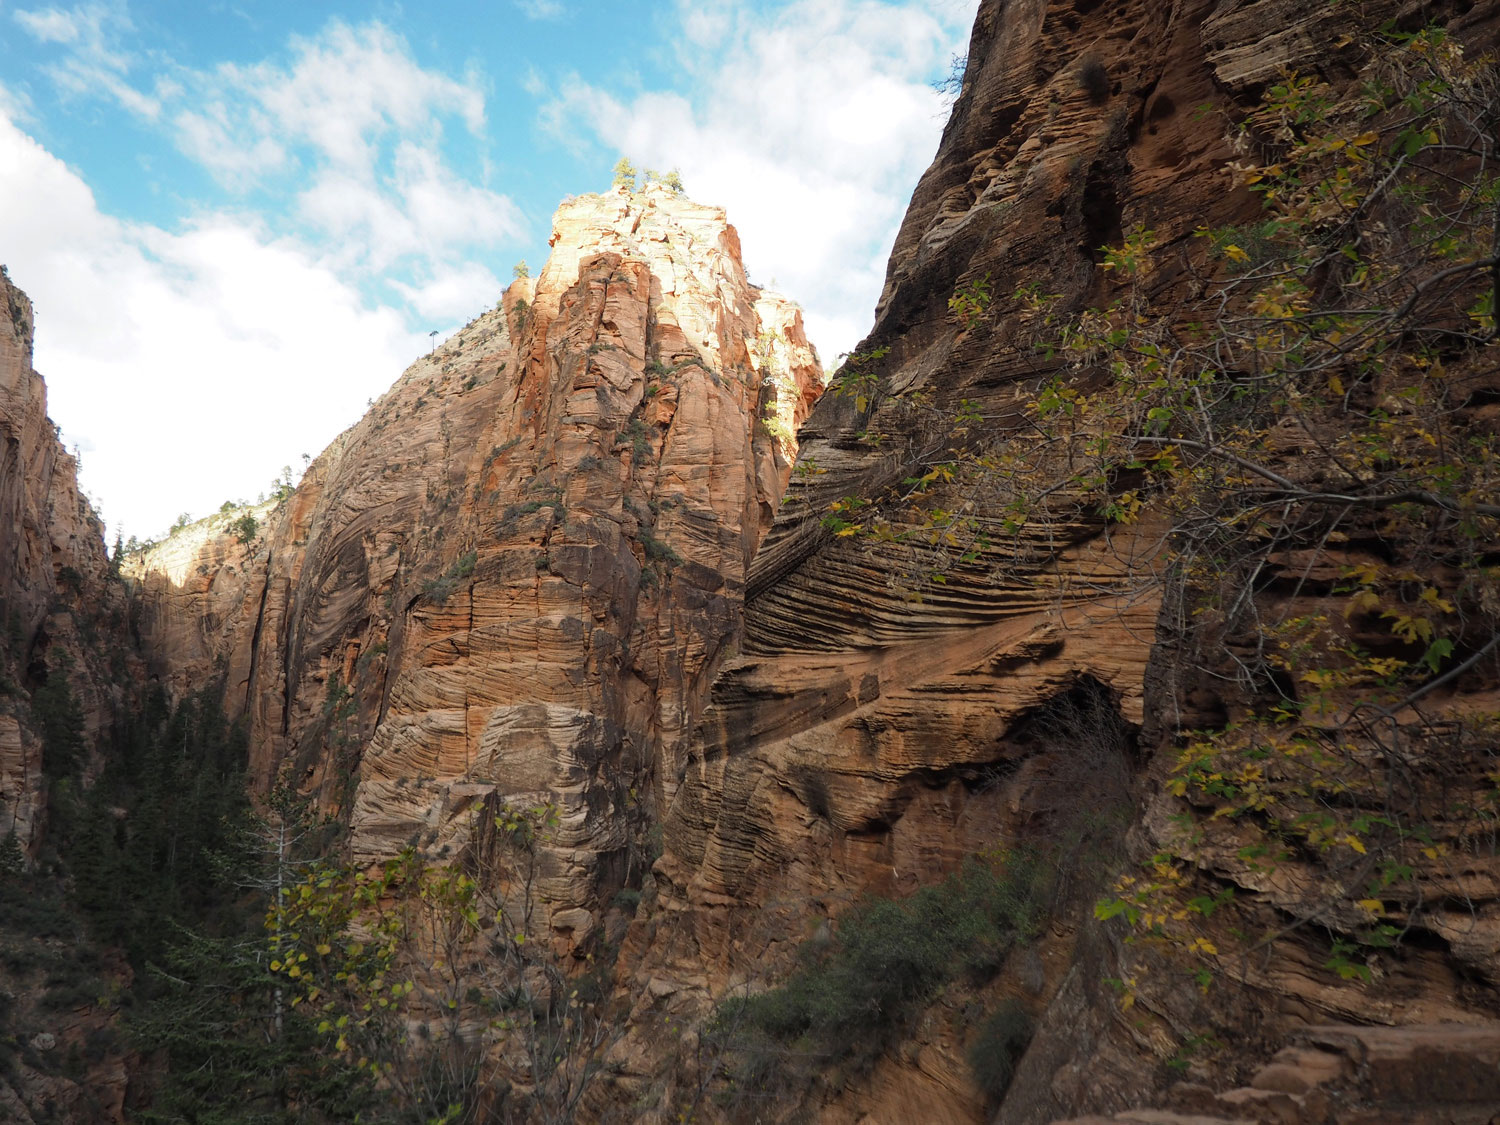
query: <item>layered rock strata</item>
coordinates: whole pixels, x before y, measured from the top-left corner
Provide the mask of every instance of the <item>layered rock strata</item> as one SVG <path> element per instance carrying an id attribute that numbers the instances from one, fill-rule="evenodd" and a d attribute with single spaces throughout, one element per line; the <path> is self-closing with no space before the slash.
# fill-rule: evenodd
<path id="1" fill-rule="evenodd" d="M 34 851 L 44 829 L 45 793 L 40 740 L 27 717 L 23 691 L 32 691 L 53 675 L 66 676 L 82 712 L 87 740 L 93 746 L 114 715 L 119 701 L 100 633 L 117 639 L 124 631 L 126 608 L 122 590 L 109 582 L 102 523 L 79 488 L 76 459 L 63 448 L 57 428 L 47 416 L 46 385 L 31 364 L 36 319 L 29 298 L 0 271 L 0 629 L 0 677 L 0 838 L 13 830 L 24 851 Z M 94 643 L 86 642 L 83 629 L 94 635 Z"/>
<path id="2" fill-rule="evenodd" d="M 978 853 L 1063 834 L 1100 810 L 1127 815 L 1108 863 L 1142 860 L 1168 839 L 1177 807 L 1163 797 L 1177 732 L 1223 724 L 1237 702 L 1214 679 L 1232 637 L 1207 655 L 1188 646 L 1161 595 L 1162 527 L 1114 525 L 1086 510 L 1031 528 L 1005 519 L 1004 492 L 966 475 L 954 435 L 996 440 L 1033 432 L 1026 404 L 1054 377 L 1090 393 L 1090 377 L 1042 350 L 1024 286 L 1037 286 L 1059 322 L 1116 295 L 1101 249 L 1138 227 L 1157 232 L 1150 301 L 1165 306 L 1200 291 L 1186 248 L 1193 229 L 1254 221 L 1261 205 L 1234 180 L 1238 122 L 1283 70 L 1313 71 L 1343 89 L 1361 64 L 1340 8 L 1264 0 L 1113 4 L 982 1 L 960 99 L 899 233 L 871 335 L 801 429 L 797 471 L 758 553 L 787 465 L 754 420 L 768 405 L 765 355 L 785 354 L 757 321 L 723 220 L 656 190 L 585 198 L 560 211 L 552 263 L 404 379 L 326 454 L 246 550 L 216 542 L 175 581 L 142 571 L 162 673 L 188 681 L 221 664 L 254 724 L 261 782 L 281 776 L 349 813 L 357 852 L 372 859 L 412 842 L 441 854 L 468 846 L 474 808 L 557 806 L 560 828 L 545 857 L 547 921 L 556 949 L 575 949 L 603 921 L 602 893 L 637 877 L 650 857 L 641 830 L 661 816 L 664 848 L 626 942 L 616 989 L 631 1018 L 587 1104 L 591 1116 L 663 1121 L 715 1115 L 713 1047 L 699 1035 L 717 1001 L 774 980 L 862 894 L 910 892 Z M 1497 1003 L 1495 850 L 1440 824 L 1459 863 L 1424 866 L 1412 879 L 1436 909 L 1402 950 L 1373 960 L 1380 988 L 1347 988 L 1305 927 L 1288 934 L 1211 998 L 1091 917 L 1091 892 L 1061 899 L 1046 931 L 977 994 L 943 996 L 869 1073 L 812 1087 L 786 1112 L 838 1123 L 912 1120 L 1029 1123 L 1118 1110 L 1124 1119 L 1328 1120 L 1338 1105 L 1254 1094 L 1298 1069 L 1337 1068 L 1334 1092 L 1371 1080 L 1366 1060 L 1439 1049 L 1457 1070 L 1489 1065 Z M 1037 1031 L 999 1108 L 978 1091 L 963 1059 L 979 1013 L 1010 996 L 1038 1015 Z M 1286 866 L 1282 885 L 1260 877 L 1230 849 L 1203 849 L 1192 877 L 1238 890 L 1253 925 L 1273 930 L 1319 886 L 1311 867 Z M 1367 24 L 1439 22 L 1476 50 L 1494 44 L 1495 4 L 1361 7 Z M 922 490 L 899 538 L 873 544 L 858 533 L 863 500 Z M 776 398 L 798 417 L 813 392 L 792 320 Z M 1272 560 L 1261 598 L 1269 613 L 1299 609 L 1275 583 L 1296 560 Z M 1388 1091 L 1348 1099 L 1352 1121 L 1403 1111 Z M 1067 476 L 1040 446 L 1006 469 L 1041 479 Z M 1233 1030 L 1209 1059 L 1180 1053 L 1202 1027 Z M 1406 1027 L 1389 1040 L 1337 1028 L 1349 1022 Z M 1466 706 L 1493 706 L 1489 683 L 1465 685 Z M 1143 978 L 1129 1011 L 1110 983 Z M 1480 1029 L 1429 1037 L 1434 1022 Z M 724 1115 L 754 1116 L 730 1096 Z"/>
<path id="3" fill-rule="evenodd" d="M 1058 375 L 1092 389 L 1039 343 L 1022 287 L 1035 284 L 1060 319 L 1110 300 L 1102 250 L 1133 228 L 1152 228 L 1161 247 L 1150 299 L 1169 303 L 1197 285 L 1182 251 L 1195 228 L 1251 221 L 1261 206 L 1233 177 L 1238 121 L 1275 76 L 1294 69 L 1342 83 L 1356 70 L 1351 36 L 1334 34 L 1335 9 L 1279 2 L 1094 5 L 984 0 L 976 18 L 961 95 L 897 238 L 873 330 L 804 426 L 790 493 L 748 576 L 743 648 L 719 675 L 667 822 L 655 904 L 632 931 L 625 958 L 636 998 L 630 1037 L 615 1049 L 618 1098 L 655 1099 L 665 1121 L 685 1105 L 702 1106 L 701 1071 L 665 1058 L 655 1046 L 671 1027 L 697 1026 L 718 999 L 762 986 L 767 965 L 795 966 L 793 951 L 862 894 L 906 892 L 954 868 L 964 854 L 1043 837 L 1062 805 L 1094 799 L 1139 806 L 1128 839 L 1137 859 L 1170 835 L 1166 747 L 1176 731 L 1224 722 L 1226 701 L 1191 685 L 1197 653 L 1173 645 L 1172 617 L 1160 611 L 1155 532 L 1137 527 L 1123 539 L 1097 519 L 1014 533 L 1004 521 L 1003 495 L 938 478 L 924 506 L 971 514 L 988 539 L 972 557 L 961 546 L 938 558 L 838 532 L 866 517 L 848 499 L 892 496 L 953 459 L 952 427 L 979 415 L 987 439 L 1029 432 L 1028 404 Z M 1493 861 L 1474 861 L 1461 878 L 1468 904 L 1433 957 L 1413 950 L 1384 999 L 1356 994 L 1319 969 L 1322 955 L 1291 940 L 1278 963 L 1253 966 L 1245 990 L 1212 1015 L 1191 987 L 1151 997 L 1152 1020 L 1122 1011 L 1105 979 L 1126 977 L 1141 955 L 1091 923 L 1086 902 L 1039 941 L 1032 992 L 1013 973 L 996 987 L 1044 1013 L 1039 1033 L 996 1120 L 1019 1123 L 1135 1105 L 1173 1076 L 1165 1064 L 1190 1028 L 1239 1019 L 1247 1041 L 1194 1076 L 1222 1082 L 1262 1044 L 1309 1020 L 1491 1020 L 1496 1008 L 1491 986 L 1465 991 L 1456 979 L 1495 980 Z M 983 1121 L 991 1112 L 959 1057 L 975 1028 L 941 1005 L 924 1017 L 915 1039 L 858 1081 L 813 1093 L 802 1109 L 828 1121 L 938 1120 Z M 1133 734 L 1113 750 L 1057 731 L 1038 737 L 1036 717 L 1082 686 L 1103 691 Z M 1384 6 L 1363 17 L 1445 22 L 1474 51 L 1494 46 L 1496 6 Z M 1215 878 L 1268 894 L 1262 923 L 1273 927 L 1278 894 L 1230 852 L 1207 864 Z M 1452 871 L 1438 862 L 1420 876 L 1434 901 L 1455 892 Z M 1012 471 L 1065 478 L 1040 444 Z M 967 316 L 949 302 L 983 282 L 986 315 Z M 1313 883 L 1280 890 L 1288 903 Z"/>
<path id="4" fill-rule="evenodd" d="M 44 716 L 36 701 L 45 687 L 55 708 L 71 702 L 82 738 L 80 760 L 66 765 L 86 778 L 96 774 L 142 670 L 128 641 L 128 604 L 124 588 L 112 575 L 103 540 L 104 527 L 78 485 L 76 457 L 66 452 L 48 415 L 45 383 L 31 364 L 36 319 L 29 299 L 0 268 L 0 841 L 14 836 L 29 872 L 5 872 L 13 895 L 31 893 L 24 880 L 36 880 L 43 903 L 56 896 L 55 865 L 56 840 L 48 838 L 49 787 L 57 780 L 57 763 L 44 762 Z M 0 973 L 0 1022 L 12 1038 L 2 1046 L 7 1064 L 0 1076 L 0 1117 L 26 1125 L 41 1120 L 122 1121 L 128 1075 L 121 1049 L 112 1047 L 80 1059 L 85 1045 L 98 1042 L 113 1018 L 108 1004 L 84 1003 L 59 1012 L 44 1002 L 50 975 L 35 966 L 66 962 L 88 951 L 82 924 L 37 936 L 30 932 L 32 918 L 1 918 L 8 967 Z M 69 1055 L 80 1063 L 65 1069 L 51 1064 Z"/>
<path id="5" fill-rule="evenodd" d="M 657 186 L 577 198 L 557 211 L 547 267 L 510 287 L 501 303 L 409 369 L 363 419 L 313 462 L 300 485 L 246 545 L 225 534 L 160 546 L 131 564 L 141 591 L 143 634 L 160 674 L 185 687 L 220 667 L 227 675 L 229 707 L 250 717 L 257 784 L 288 783 L 347 816 L 356 857 L 383 859 L 412 843 L 435 856 L 457 856 L 498 805 L 555 810 L 537 882 L 539 927 L 565 952 L 593 934 L 615 889 L 641 876 L 648 821 L 674 794 L 689 733 L 724 646 L 735 634 L 748 564 L 786 486 L 796 429 L 821 387 L 821 373 L 795 306 L 747 282 L 736 233 L 723 214 Z"/>

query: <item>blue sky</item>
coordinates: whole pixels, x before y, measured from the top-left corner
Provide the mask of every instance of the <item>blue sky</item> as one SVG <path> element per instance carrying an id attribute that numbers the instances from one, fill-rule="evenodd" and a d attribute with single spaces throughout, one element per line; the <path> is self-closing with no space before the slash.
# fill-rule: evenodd
<path id="1" fill-rule="evenodd" d="M 750 275 L 800 301 L 824 360 L 852 346 L 869 327 L 891 241 L 915 182 L 934 152 L 948 107 L 930 85 L 965 48 L 977 0 L 679 0 L 675 3 L 492 0 L 489 4 L 96 2 L 50 5 L 0 0 L 0 259 L 38 307 L 37 367 L 49 381 L 50 413 L 81 453 L 84 484 L 114 528 L 145 537 L 160 532 L 181 510 L 204 515 L 226 499 L 254 499 L 283 465 L 319 451 L 426 348 L 431 329 L 445 335 L 494 303 L 519 258 L 541 267 L 554 208 L 565 195 L 607 188 L 617 158 L 680 172 L 691 197 L 725 206 L 740 231 Z"/>

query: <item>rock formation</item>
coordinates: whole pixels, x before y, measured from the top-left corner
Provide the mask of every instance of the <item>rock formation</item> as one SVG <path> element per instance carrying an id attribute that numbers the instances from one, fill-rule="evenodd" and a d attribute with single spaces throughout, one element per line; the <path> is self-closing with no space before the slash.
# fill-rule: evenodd
<path id="1" fill-rule="evenodd" d="M 78 486 L 76 458 L 65 451 L 47 412 L 45 384 L 31 365 L 35 323 L 31 302 L 0 267 L 0 631 L 0 842 L 15 841 L 21 862 L 40 881 L 39 860 L 55 864 L 55 847 L 48 856 L 49 780 L 43 770 L 43 719 L 32 701 L 43 687 L 71 702 L 84 740 L 76 770 L 85 777 L 98 773 L 112 730 L 142 668 L 127 642 L 128 603 L 122 586 L 111 578 L 101 521 Z M 0 969 L 0 1118 L 26 1125 L 34 1120 L 121 1121 L 128 1074 L 120 1050 L 99 1050 L 65 1074 L 59 1063 L 105 1035 L 113 1013 L 88 1001 L 61 1010 L 47 1000 L 48 975 L 36 966 L 76 961 L 81 943 L 73 938 L 74 925 L 33 940 L 25 920 L 6 917 L 9 906 L 0 907 L 0 938 L 5 939 L 5 964 Z M 34 1031 L 22 1044 L 5 1038 L 23 1024 Z M 129 979 L 113 962 L 104 970 L 117 981 Z"/>
<path id="2" fill-rule="evenodd" d="M 1140 804 L 1127 838 L 1138 860 L 1172 835 L 1166 791 L 1176 731 L 1223 722 L 1225 702 L 1211 689 L 1177 690 L 1196 662 L 1220 659 L 1179 648 L 1156 593 L 1160 527 L 1113 528 L 1088 517 L 1007 534 L 982 494 L 938 482 L 939 503 L 953 512 L 974 503 L 992 538 L 974 557 L 916 552 L 840 534 L 829 513 L 865 518 L 846 498 L 877 498 L 951 461 L 951 441 L 934 420 L 982 415 L 987 435 L 1028 432 L 1027 404 L 1065 367 L 1039 348 L 1021 290 L 1032 283 L 1068 314 L 1110 299 L 1101 249 L 1147 227 L 1164 246 L 1153 298 L 1191 292 L 1185 245 L 1195 228 L 1245 223 L 1261 209 L 1233 177 L 1237 138 L 1222 122 L 1240 120 L 1273 78 L 1295 69 L 1342 83 L 1353 70 L 1351 39 L 1333 34 L 1334 9 L 1282 3 L 1119 5 L 984 2 L 976 20 L 963 87 L 934 163 L 918 185 L 893 253 L 873 330 L 804 425 L 791 491 L 748 575 L 743 646 L 719 674 L 666 825 L 656 904 L 633 928 L 624 963 L 634 980 L 633 1036 L 615 1050 L 622 1099 L 645 1098 L 676 1111 L 701 1103 L 701 1065 L 667 1064 L 652 1047 L 672 1027 L 699 1025 L 715 1000 L 761 986 L 767 964 L 794 967 L 793 950 L 864 893 L 906 892 L 954 868 L 963 855 L 1042 836 L 1081 803 Z M 1327 955 L 1292 940 L 1213 1017 L 1181 976 L 1129 1013 L 1106 982 L 1151 959 L 1092 922 L 1088 902 L 1064 912 L 1033 953 L 1041 1027 L 996 1120 L 1014 1124 L 1145 1104 L 1173 1076 L 1166 1064 L 1194 1028 L 1232 1026 L 1241 1038 L 1208 1063 L 1178 1059 L 1197 1079 L 1227 1089 L 1237 1066 L 1247 1075 L 1297 1026 L 1321 1020 L 1484 1022 L 1494 1017 L 1496 870 L 1492 857 L 1464 868 L 1461 918 L 1433 921 L 1453 955 L 1411 953 L 1385 968 L 1403 983 L 1361 995 L 1318 966 Z M 960 1059 L 975 1028 L 959 1000 L 932 1009 L 913 1041 L 858 1080 L 813 1094 L 805 1107 L 826 1121 L 982 1120 L 990 1111 Z M 1037 716 L 1078 690 L 1104 694 L 1132 733 L 1112 743 L 1073 726 L 1038 731 Z M 1407 12 L 1407 27 L 1436 18 L 1474 53 L 1493 48 L 1499 22 L 1493 5 Z M 1203 866 L 1253 900 L 1265 881 L 1229 850 Z M 1457 894 L 1451 869 L 1431 864 L 1421 895 Z M 1314 1111 L 1280 1118 L 1242 1098 L 1233 1117 L 1320 1122 Z M 988 315 L 968 317 L 952 300 L 981 282 Z M 998 994 L 1027 995 L 1015 969 Z M 1445 847 L 1469 849 L 1457 827 Z M 1480 776 L 1451 779 L 1478 792 Z M 1489 982 L 1469 992 L 1455 977 Z"/>
<path id="3" fill-rule="evenodd" d="M 131 563 L 143 599 L 142 631 L 159 673 L 181 687 L 223 669 L 231 707 L 250 716 L 258 783 L 289 782 L 347 817 L 357 858 L 388 858 L 410 843 L 443 857 L 471 846 L 480 808 L 556 806 L 559 824 L 541 868 L 542 927 L 565 952 L 597 929 L 613 891 L 642 874 L 648 825 L 674 795 L 689 734 L 723 647 L 735 634 L 748 564 L 785 488 L 795 444 L 791 439 L 822 383 L 796 307 L 749 284 L 726 216 L 654 185 L 575 199 L 557 211 L 548 266 L 511 286 L 501 303 L 409 369 L 368 415 L 315 460 L 298 488 L 244 544 L 214 524 L 156 547 Z"/>
<path id="4" fill-rule="evenodd" d="M 539 866 L 537 932 L 564 958 L 624 935 L 615 991 L 622 1029 L 585 1104 L 591 1119 L 814 1118 L 831 1122 L 1050 1120 L 1315 1122 L 1397 1120 L 1449 1098 L 1432 1120 L 1483 1120 L 1494 1064 L 1500 897 L 1493 839 L 1443 806 L 1397 892 L 1308 914 L 1306 900 L 1333 897 L 1322 855 L 1350 838 L 1309 846 L 1268 873 L 1234 834 L 1266 808 L 1214 810 L 1173 773 L 1187 731 L 1232 728 L 1256 703 L 1230 665 L 1266 638 L 1237 625 L 1193 631 L 1182 585 L 1168 582 L 1170 513 L 1123 519 L 1093 502 L 1031 406 L 1046 389 L 1074 396 L 1108 392 L 1116 373 L 1093 357 L 1068 363 L 1039 335 L 1122 292 L 1104 248 L 1153 231 L 1148 309 L 1200 298 L 1210 269 L 1191 238 L 1198 227 L 1247 229 L 1264 212 L 1230 168 L 1249 142 L 1236 130 L 1283 72 L 1316 73 L 1335 99 L 1353 95 L 1366 60 L 1341 7 L 1190 0 L 1149 5 L 982 0 L 955 111 L 898 236 L 873 329 L 826 396 L 795 309 L 748 285 L 725 216 L 658 187 L 579 198 L 558 211 L 549 265 L 407 373 L 245 536 L 214 520 L 132 562 L 152 671 L 179 691 L 221 673 L 252 730 L 257 785 L 299 789 L 345 820 L 356 859 L 376 861 L 411 845 L 440 860 L 484 853 L 499 808 L 554 810 Z M 935 883 L 970 856 L 1041 843 L 1061 871 L 1044 926 L 991 977 L 945 990 L 864 1073 L 827 1072 L 762 1104 L 740 1101 L 707 1028 L 717 1005 L 785 976 L 863 895 L 901 895 Z M 1173 877 L 1228 903 L 1198 940 L 1268 934 L 1208 992 L 1171 942 L 1136 941 L 1092 914 L 1104 878 L 1171 848 Z M 1312 551 L 1299 541 L 1272 552 L 1238 593 L 1270 620 L 1309 615 L 1368 557 L 1393 548 L 1376 517 L 1360 517 Z M 1469 624 L 1449 647 L 1467 662 L 1423 689 L 1435 743 L 1495 707 L 1494 645 Z M 1028 1010 L 1037 1025 L 1002 1099 L 981 1092 L 964 1060 L 982 1014 L 1004 1000 Z M 1473 54 L 1495 46 L 1495 4 L 1362 5 L 1360 27 L 1405 32 L 1434 21 Z M 1451 775 L 1409 755 L 1400 784 L 1435 800 L 1481 793 L 1494 748 L 1469 746 Z M 1452 412 L 1475 448 L 1493 448 L 1495 379 L 1472 363 Z M 1338 435 L 1289 433 L 1268 444 L 1281 503 L 1312 488 L 1309 450 Z M 1015 519 L 1003 481 L 1028 480 L 1065 516 Z M 1350 961 L 1341 936 L 1367 932 L 1361 910 L 1404 932 Z M 1357 604 L 1338 625 L 1351 647 L 1376 644 Z M 625 885 L 646 892 L 629 928 L 609 897 Z M 1173 834 L 1196 816 L 1222 826 L 1185 849 Z M 1383 638 L 1380 658 L 1419 668 L 1418 655 Z M 3 477 L 0 504 L 36 508 Z M 877 538 L 870 505 L 897 514 Z M 1274 689 L 1295 701 L 1297 666 Z M 1374 399 L 1382 420 L 1405 408 Z"/>
<path id="5" fill-rule="evenodd" d="M 63 448 L 56 428 L 47 415 L 45 383 L 32 366 L 34 316 L 29 298 L 0 272 L 0 614 L 5 632 L 0 642 L 0 769 L 0 838 L 14 830 L 24 850 L 33 851 L 42 834 L 45 800 L 40 741 L 14 701 L 52 675 L 65 675 L 79 699 L 89 737 L 94 743 L 111 718 L 120 692 L 97 637 L 100 630 L 117 638 L 124 630 L 125 603 L 122 592 L 105 583 L 108 566 L 101 522 L 78 487 L 76 459 Z M 95 643 L 85 643 L 81 628 L 95 635 Z"/>

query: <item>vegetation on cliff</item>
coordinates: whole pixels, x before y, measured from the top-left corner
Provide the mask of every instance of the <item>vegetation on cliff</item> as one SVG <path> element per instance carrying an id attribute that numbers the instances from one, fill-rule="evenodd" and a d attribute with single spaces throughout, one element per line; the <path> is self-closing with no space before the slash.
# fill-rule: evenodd
<path id="1" fill-rule="evenodd" d="M 1161 591 L 1162 712 L 1191 714 L 1190 693 L 1223 700 L 1224 721 L 1195 729 L 1163 721 L 1172 827 L 1141 867 L 1128 869 L 1096 908 L 1202 985 L 1247 977 L 1245 958 L 1297 933 L 1321 946 L 1325 972 L 1358 985 L 1379 972 L 1374 955 L 1415 933 L 1442 940 L 1462 925 L 1448 916 L 1466 881 L 1466 854 L 1491 839 L 1499 810 L 1494 713 L 1454 698 L 1493 677 L 1500 638 L 1500 578 L 1492 548 L 1500 529 L 1500 437 L 1491 418 L 1500 273 L 1500 90 L 1492 57 L 1470 57 L 1440 28 L 1406 33 L 1387 27 L 1366 42 L 1360 80 L 1337 89 L 1314 75 L 1287 72 L 1233 129 L 1242 155 L 1231 172 L 1263 205 L 1256 219 L 1171 240 L 1139 226 L 1101 252 L 1107 303 L 1071 306 L 1034 279 L 1019 283 L 1008 301 L 992 295 L 989 275 L 959 282 L 947 305 L 960 333 L 986 333 L 1003 315 L 1036 352 L 1037 387 L 999 439 L 969 401 L 941 410 L 919 392 L 889 404 L 912 432 L 948 435 L 893 489 L 834 500 L 822 523 L 829 532 L 907 554 L 912 598 L 928 597 L 958 576 L 1001 575 L 1068 528 L 1091 524 L 1118 541 L 1137 588 Z M 850 358 L 834 386 L 867 418 L 883 390 L 879 348 Z M 1135 1002 L 1139 982 L 1129 971 L 1116 982 L 1126 1007 Z"/>

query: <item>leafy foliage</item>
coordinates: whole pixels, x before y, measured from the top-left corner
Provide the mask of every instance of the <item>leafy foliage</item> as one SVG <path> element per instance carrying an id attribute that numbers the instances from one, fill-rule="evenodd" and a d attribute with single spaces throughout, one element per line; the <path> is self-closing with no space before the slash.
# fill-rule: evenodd
<path id="1" fill-rule="evenodd" d="M 465 580 L 471 576 L 477 563 L 477 551 L 471 550 L 458 557 L 443 574 L 424 583 L 422 587 L 423 595 L 439 605 L 446 602 Z"/>
<path id="2" fill-rule="evenodd" d="M 1205 986 L 1225 962 L 1219 947 L 1241 905 L 1202 890 L 1193 872 L 1204 854 L 1230 855 L 1262 884 L 1317 889 L 1275 898 L 1286 924 L 1245 935 L 1252 947 L 1304 926 L 1327 934 L 1329 972 L 1358 982 L 1364 956 L 1422 923 L 1436 873 L 1452 867 L 1451 844 L 1494 829 L 1495 715 L 1445 714 L 1439 701 L 1472 674 L 1495 668 L 1500 642 L 1500 577 L 1491 546 L 1500 534 L 1500 432 L 1474 408 L 1493 399 L 1500 214 L 1500 74 L 1491 58 L 1471 59 L 1439 29 L 1414 33 L 1384 32 L 1368 46 L 1360 80 L 1339 91 L 1315 76 L 1286 73 L 1241 124 L 1235 174 L 1263 203 L 1255 220 L 1183 237 L 1137 226 L 1100 254 L 1106 303 L 1079 311 L 1033 282 L 1014 289 L 1010 325 L 1040 356 L 1034 392 L 1003 426 L 987 426 L 976 402 L 937 403 L 923 390 L 890 395 L 869 366 L 846 364 L 836 392 L 853 396 L 870 445 L 888 439 L 877 423 L 912 435 L 908 476 L 877 494 L 834 498 L 822 520 L 832 534 L 910 559 L 913 597 L 958 575 L 1014 577 L 1069 542 L 1132 543 L 1119 559 L 1137 590 L 1159 593 L 1176 649 L 1168 710 L 1206 679 L 1229 716 L 1215 727 L 1177 730 L 1168 794 L 1179 803 L 1173 838 L 1098 905 L 1099 917 L 1125 919 L 1135 936 L 1185 955 Z M 977 294 L 960 290 L 949 308 L 966 325 L 977 312 Z"/>
<path id="3" fill-rule="evenodd" d="M 609 1033 L 596 996 L 585 996 L 582 984 L 568 981 L 541 943 L 534 941 L 538 850 L 558 826 L 557 809 L 547 806 L 501 809 L 490 820 L 506 858 L 504 872 L 429 865 L 411 848 L 371 872 L 324 859 L 304 863 L 275 894 L 264 919 L 269 966 L 289 1009 L 314 1022 L 313 1054 L 338 1068 L 365 1075 L 396 1119 L 451 1122 L 486 1120 L 571 1120 L 597 1067 L 592 1058 Z"/>
<path id="4" fill-rule="evenodd" d="M 995 1103 L 1002 1099 L 1013 1079 L 1016 1066 L 1031 1040 L 1035 1022 L 1020 1002 L 1012 998 L 1003 1002 L 993 1015 L 986 1020 L 967 1052 L 967 1058 L 978 1085 Z"/>
<path id="5" fill-rule="evenodd" d="M 987 274 L 981 278 L 974 279 L 958 287 L 948 301 L 948 309 L 967 332 L 981 323 L 991 303 L 992 297 L 991 277 Z"/>
<path id="6" fill-rule="evenodd" d="M 259 523 L 254 515 L 246 512 L 230 523 L 229 528 L 240 544 L 248 544 L 254 540 L 259 530 Z"/>
<path id="7" fill-rule="evenodd" d="M 890 1043 L 914 1011 L 947 982 L 960 974 L 985 979 L 999 969 L 1010 946 L 1033 937 L 1040 918 L 1043 876 L 1032 856 L 1012 852 L 1001 865 L 975 860 L 940 884 L 923 888 L 906 900 L 872 898 L 844 915 L 831 941 L 803 945 L 803 964 L 783 986 L 764 993 L 725 1002 L 715 1018 L 719 1036 L 737 1037 L 762 1036 L 761 1054 L 768 1042 L 793 1045 L 799 1054 L 834 1063 L 868 1064 Z"/>

